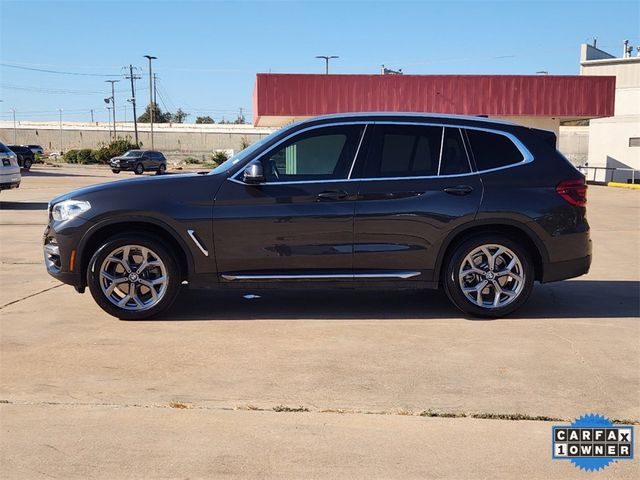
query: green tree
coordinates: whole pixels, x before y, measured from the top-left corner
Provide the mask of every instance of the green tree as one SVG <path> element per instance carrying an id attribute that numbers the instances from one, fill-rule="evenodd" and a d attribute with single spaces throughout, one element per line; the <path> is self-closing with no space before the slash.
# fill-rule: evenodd
<path id="1" fill-rule="evenodd" d="M 196 124 L 213 124 L 216 122 L 209 116 L 198 116 L 195 121 Z"/>
<path id="2" fill-rule="evenodd" d="M 184 120 L 191 114 L 184 112 L 180 107 L 172 117 L 172 121 L 176 123 L 184 123 Z"/>
<path id="3" fill-rule="evenodd" d="M 151 109 L 151 105 L 153 105 L 153 119 L 154 123 L 169 123 L 173 119 L 173 115 L 169 112 L 163 112 L 157 104 L 153 103 L 148 105 L 147 106 L 144 113 L 138 117 L 138 122 L 143 123 L 150 123 Z"/>

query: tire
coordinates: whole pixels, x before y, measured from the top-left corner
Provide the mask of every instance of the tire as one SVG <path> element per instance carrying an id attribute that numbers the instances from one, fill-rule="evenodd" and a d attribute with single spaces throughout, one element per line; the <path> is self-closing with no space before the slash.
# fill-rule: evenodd
<path id="1" fill-rule="evenodd" d="M 181 282 L 180 270 L 177 261 L 171 252 L 156 238 L 144 233 L 129 233 L 115 236 L 108 239 L 99 247 L 90 260 L 87 272 L 87 284 L 94 299 L 103 310 L 111 315 L 124 320 L 138 320 L 153 317 L 171 306 L 179 293 Z M 144 257 L 150 265 L 141 269 Z"/>
<path id="2" fill-rule="evenodd" d="M 156 175 L 161 175 L 165 174 L 166 170 L 166 165 L 164 164 L 160 164 L 157 171 L 156 170 Z"/>
<path id="3" fill-rule="evenodd" d="M 143 167 L 142 163 L 139 163 L 137 164 L 136 164 L 134 172 L 136 175 L 140 175 L 144 173 L 144 165 Z"/>
<path id="4" fill-rule="evenodd" d="M 117 174 L 121 173 L 120 172 L 120 170 L 112 170 L 112 173 Z"/>
<path id="5" fill-rule="evenodd" d="M 454 305 L 465 313 L 480 317 L 497 318 L 510 314 L 522 306 L 530 296 L 533 286 L 535 274 L 531 253 L 518 241 L 502 234 L 485 233 L 473 236 L 454 247 L 453 251 L 445 261 L 442 282 L 447 295 Z"/>
<path id="6" fill-rule="evenodd" d="M 28 171 L 29 171 L 32 166 L 32 160 L 28 159 L 25 159 L 23 168 Z"/>

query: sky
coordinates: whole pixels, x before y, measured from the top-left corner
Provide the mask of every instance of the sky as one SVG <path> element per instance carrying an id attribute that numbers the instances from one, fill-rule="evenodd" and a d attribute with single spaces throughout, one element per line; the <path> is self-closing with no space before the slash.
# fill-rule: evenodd
<path id="1" fill-rule="evenodd" d="M 133 65 L 142 78 L 136 82 L 138 113 L 149 100 L 147 53 L 157 57 L 153 64 L 160 108 L 174 112 L 179 108 L 190 114 L 187 123 L 202 115 L 233 120 L 241 108 L 250 122 L 255 73 L 324 73 L 324 61 L 316 59 L 315 55 L 339 55 L 329 66 L 332 73 L 378 74 L 382 64 L 409 74 L 535 74 L 541 70 L 554 74 L 578 74 L 580 44 L 597 40 L 598 47 L 620 57 L 625 38 L 635 46 L 640 45 L 640 1 L 451 1 L 187 1 L 167 0 L 133 1 L 0 1 L 0 120 L 11 120 L 14 108 L 17 120 L 58 120 L 60 108 L 65 121 L 90 121 L 92 108 L 95 121 L 107 121 L 108 115 L 103 98 L 110 96 L 111 87 L 105 80 L 120 79 L 116 86 L 117 121 L 132 120 L 130 83 L 123 76 L 123 66 Z"/>

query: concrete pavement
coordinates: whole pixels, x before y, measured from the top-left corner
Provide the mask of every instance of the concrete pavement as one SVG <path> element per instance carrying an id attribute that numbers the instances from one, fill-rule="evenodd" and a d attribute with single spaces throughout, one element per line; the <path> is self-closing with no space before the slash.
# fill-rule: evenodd
<path id="1" fill-rule="evenodd" d="M 491 321 L 463 318 L 440 292 L 272 292 L 250 301 L 235 293 L 183 291 L 172 310 L 154 321 L 122 322 L 103 314 L 88 294 L 78 295 L 71 287 L 61 286 L 44 272 L 39 240 L 46 221 L 46 201 L 73 187 L 121 178 L 99 169 L 37 169 L 26 176 L 20 189 L 0 196 L 0 386 L 2 442 L 1 474 L 8 478 L 156 477 L 161 478 L 245 477 L 376 478 L 560 478 L 586 476 L 567 462 L 550 462 L 550 422 L 421 417 L 419 413 L 430 410 L 435 415 L 488 414 L 569 419 L 591 412 L 638 422 L 640 412 L 640 192 L 590 186 L 589 211 L 595 255 L 591 274 L 571 281 L 536 286 L 530 302 L 511 318 Z M 604 471 L 605 478 L 635 478 L 639 473 L 637 461 L 618 463 Z M 285 411 L 302 406 L 305 412 Z"/>

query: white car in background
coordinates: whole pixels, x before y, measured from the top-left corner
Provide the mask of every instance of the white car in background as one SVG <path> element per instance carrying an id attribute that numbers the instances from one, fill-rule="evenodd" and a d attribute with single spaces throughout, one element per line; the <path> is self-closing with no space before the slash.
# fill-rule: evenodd
<path id="1" fill-rule="evenodd" d="M 0 143 L 0 190 L 18 188 L 20 184 L 21 180 L 20 167 L 18 163 L 16 154 L 9 149 L 5 144 Z"/>

